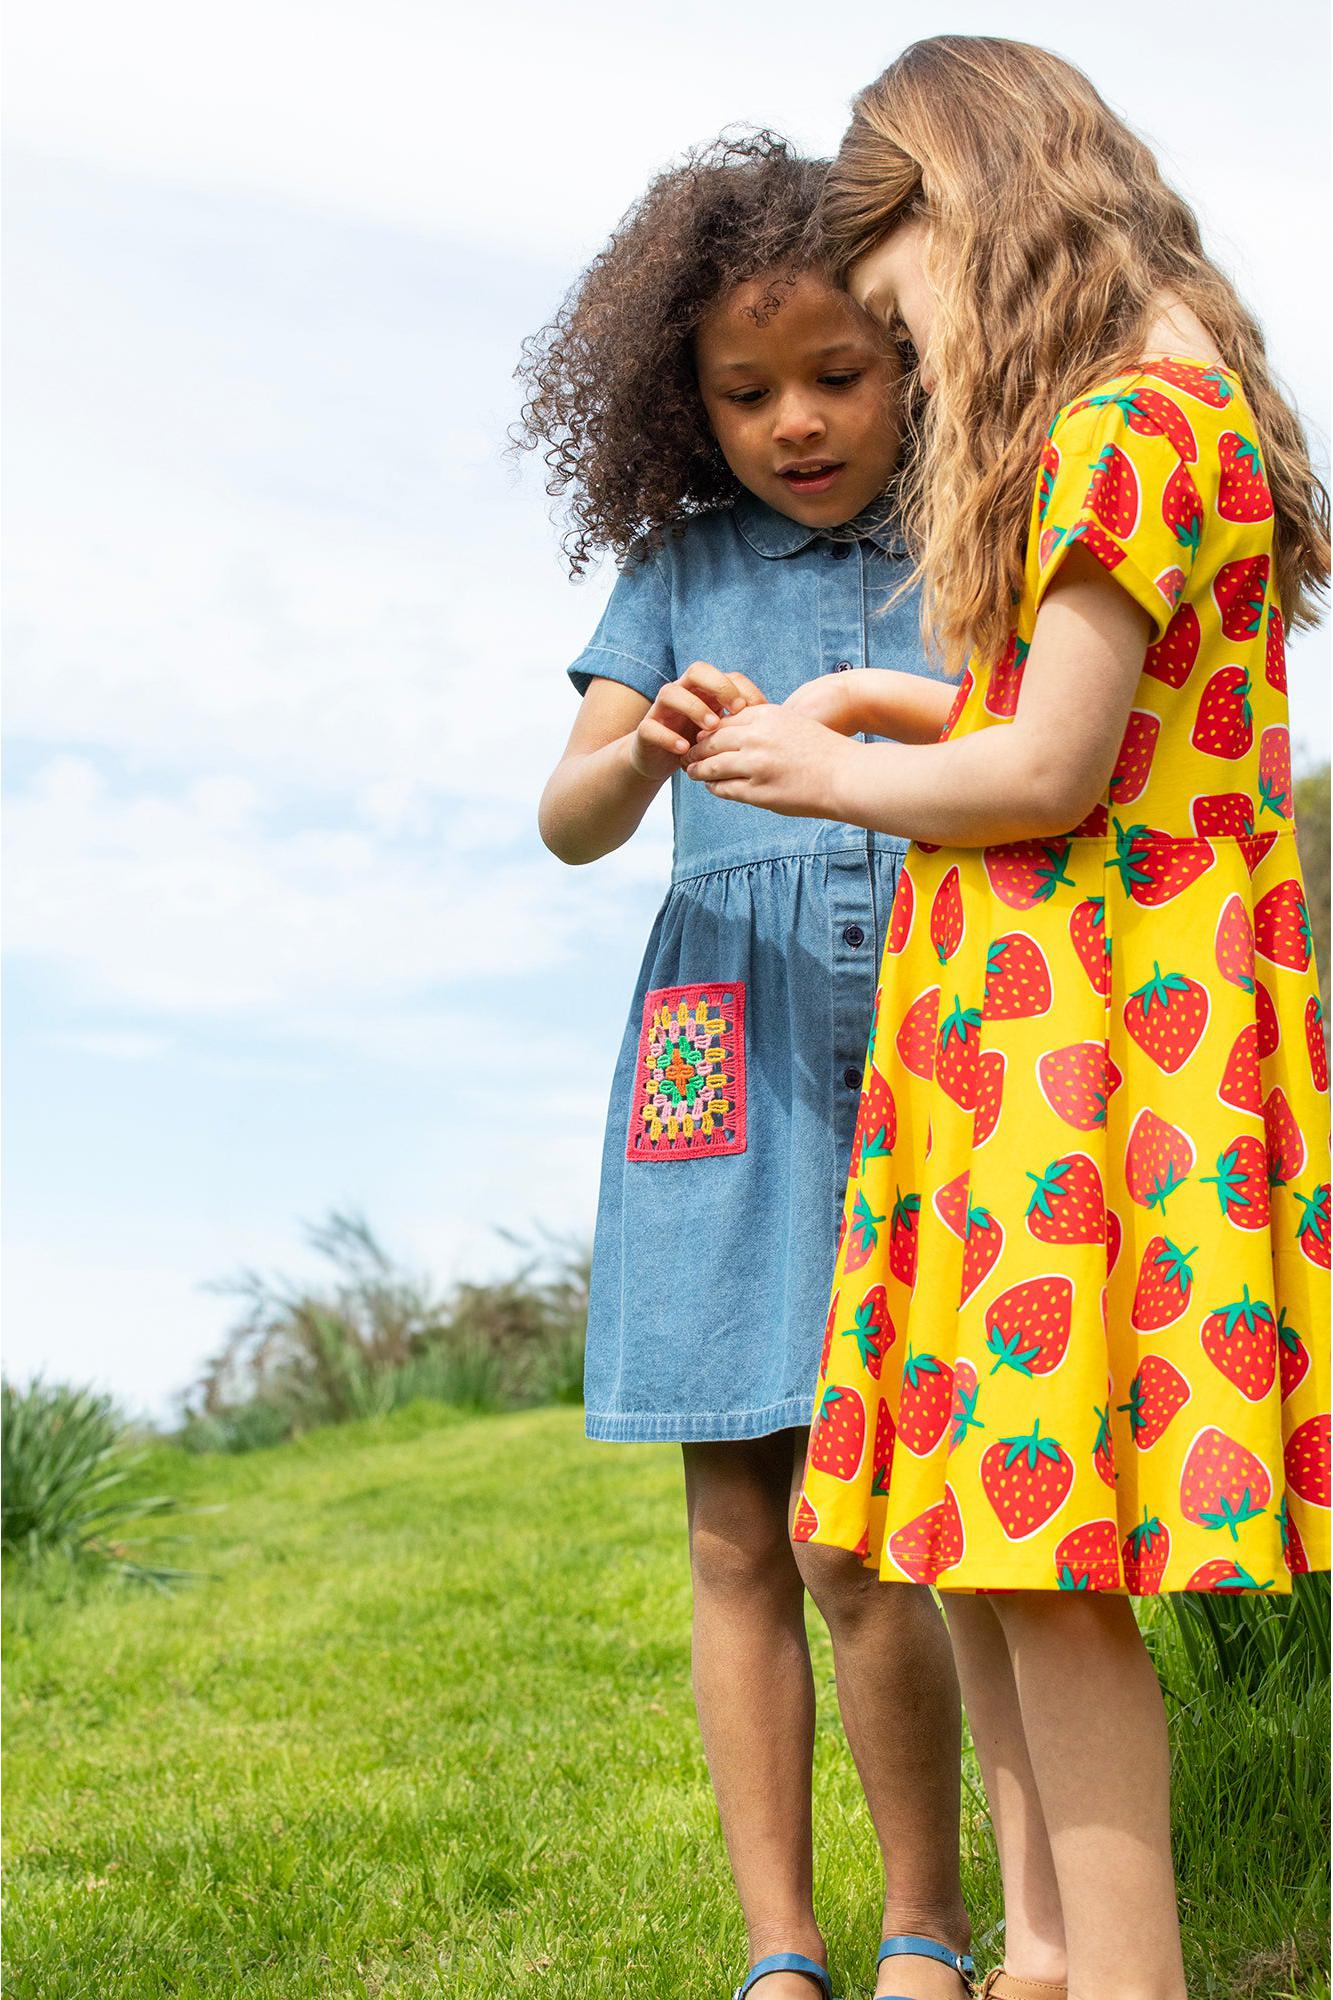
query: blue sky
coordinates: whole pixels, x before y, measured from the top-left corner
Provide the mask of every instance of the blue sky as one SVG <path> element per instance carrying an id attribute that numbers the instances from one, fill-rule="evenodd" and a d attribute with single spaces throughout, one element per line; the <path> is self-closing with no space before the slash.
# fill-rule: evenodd
<path id="1" fill-rule="evenodd" d="M 835 146 L 849 96 L 906 40 L 947 27 L 1044 37 L 1052 18 L 1039 7 L 843 6 L 834 33 L 791 3 L 719 12 L 688 0 L 665 16 L 602 6 L 494 6 L 466 46 L 419 0 L 364 5 L 244 0 L 213 16 L 153 1 L 22 0 L 9 17 L 7 228 L 8 1093 L 7 1370 L 98 1382 L 160 1415 L 225 1332 L 227 1304 L 200 1286 L 242 1264 L 303 1266 L 299 1224 L 339 1202 L 363 1206 L 390 1245 L 444 1277 L 504 1269 L 513 1257 L 495 1228 L 590 1229 L 606 1087 L 635 967 L 665 877 L 670 833 L 659 810 L 629 849 L 586 872 L 560 869 L 535 839 L 534 801 L 573 715 L 563 668 L 594 622 L 610 581 L 565 582 L 538 481 L 503 457 L 516 350 L 652 171 L 732 118 L 771 123 L 814 151 Z M 1327 13 L 1315 4 L 1284 8 L 1282 45 L 1257 43 L 1248 9 L 1213 8 L 1204 48 L 1186 17 L 1135 4 L 1120 8 L 1112 50 L 1092 15 L 1060 18 L 1060 44 L 1156 142 L 1266 323 L 1275 360 L 1321 439 L 1327 433 Z M 1294 648 L 1294 732 L 1326 755 L 1328 642 L 1322 633 Z"/>

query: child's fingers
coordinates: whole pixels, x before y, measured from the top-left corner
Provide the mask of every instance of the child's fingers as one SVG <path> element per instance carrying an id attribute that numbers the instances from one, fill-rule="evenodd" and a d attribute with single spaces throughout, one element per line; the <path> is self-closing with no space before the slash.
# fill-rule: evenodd
<path id="1" fill-rule="evenodd" d="M 733 672 L 730 677 L 744 697 L 747 705 L 752 706 L 767 705 L 767 697 L 749 677 L 739 672 Z"/>
<path id="2" fill-rule="evenodd" d="M 718 719 L 717 711 L 698 695 L 679 683 L 674 683 L 661 690 L 657 696 L 650 714 L 679 730 L 683 724 L 696 731 L 714 726 Z"/>
<path id="3" fill-rule="evenodd" d="M 683 757 L 687 755 L 691 747 L 687 739 L 668 723 L 649 714 L 638 726 L 638 735 L 641 743 L 646 747 L 661 751 L 672 757 Z"/>
<path id="4" fill-rule="evenodd" d="M 741 684 L 746 678 L 724 673 L 707 662 L 696 661 L 689 666 L 677 685 L 695 689 L 709 702 L 716 712 L 721 713 L 746 706 L 749 699 L 744 692 Z M 747 683 L 753 689 L 754 683 Z"/>

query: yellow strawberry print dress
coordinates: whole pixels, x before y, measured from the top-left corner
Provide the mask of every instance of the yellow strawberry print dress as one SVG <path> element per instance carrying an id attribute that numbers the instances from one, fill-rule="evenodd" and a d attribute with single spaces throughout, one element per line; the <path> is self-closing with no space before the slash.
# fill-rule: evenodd
<path id="1" fill-rule="evenodd" d="M 1059 413 L 1043 450 L 1016 626 L 998 659 L 971 659 L 944 735 L 1000 728 L 1012 718 L 1042 595 L 1072 543 L 1081 542 L 1151 616 L 1154 631 L 1108 796 L 1069 836 L 973 849 L 911 848 L 894 904 L 866 1067 L 796 1536 L 856 1551 L 885 1578 L 953 1589 L 1289 1591 L 1292 1572 L 1329 1566 L 1330 1459 L 1327 1337 L 1330 1246 L 1326 1047 L 1292 815 L 1283 622 L 1272 566 L 1273 508 L 1253 416 L 1234 373 L 1166 359 L 1106 382 Z"/>

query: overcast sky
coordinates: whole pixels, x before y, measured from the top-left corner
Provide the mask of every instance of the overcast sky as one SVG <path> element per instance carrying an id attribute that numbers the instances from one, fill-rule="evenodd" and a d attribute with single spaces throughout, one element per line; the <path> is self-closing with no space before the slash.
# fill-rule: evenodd
<path id="1" fill-rule="evenodd" d="M 938 4 L 749 7 L 489 4 L 466 41 L 428 0 L 235 0 L 224 10 L 157 0 L 12 0 L 7 45 L 8 1193 L 6 1368 L 107 1385 L 132 1406 L 163 1414 L 226 1330 L 227 1305 L 200 1285 L 245 1263 L 304 1268 L 299 1225 L 337 1203 L 361 1205 L 392 1248 L 444 1278 L 508 1268 L 496 1228 L 589 1231 L 609 1070 L 669 854 L 660 810 L 629 849 L 588 871 L 562 870 L 535 839 L 534 802 L 574 712 L 563 670 L 593 625 L 611 579 L 566 583 L 539 483 L 504 460 L 515 353 L 652 172 L 729 121 L 769 123 L 814 153 L 835 148 L 850 96 L 908 40 L 944 29 L 1049 36 L 1157 146 L 1268 329 L 1271 352 L 1327 456 L 1327 7 L 1288 3 L 1261 37 L 1247 5 L 1173 11 L 1125 0 L 1110 37 L 1097 10 Z M 1294 648 L 1294 733 L 1312 755 L 1328 755 L 1328 643 L 1323 632 Z"/>

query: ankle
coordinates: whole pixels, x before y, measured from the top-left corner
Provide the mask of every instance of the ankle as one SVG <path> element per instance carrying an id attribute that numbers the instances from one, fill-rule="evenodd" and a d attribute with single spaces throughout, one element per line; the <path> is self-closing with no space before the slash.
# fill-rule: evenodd
<path id="1" fill-rule="evenodd" d="M 910 1901 L 890 1895 L 885 1901 L 881 1936 L 885 1938 L 903 1935 L 915 1935 L 929 1938 L 964 1956 L 970 1951 L 972 1938 L 970 1918 L 966 1906 L 960 1897 L 935 1902 L 926 1900 Z"/>
<path id="2" fill-rule="evenodd" d="M 1043 1984 L 1061 1992 L 1068 1981 L 1068 1958 L 1063 1938 L 1053 1938 L 1029 1932 L 1020 1934 L 1006 1925 L 1003 1950 L 1003 1968 L 1010 1981 L 1027 1982 L 1039 1987 Z M 1001 2000 L 1005 2000 L 1004 1991 L 1001 1987 Z"/>
<path id="3" fill-rule="evenodd" d="M 827 1946 L 812 1915 L 784 1922 L 767 1918 L 747 1929 L 749 1964 L 754 1965 L 769 1956 L 781 1953 L 801 1953 L 827 1968 Z"/>

